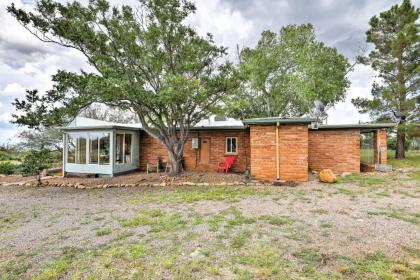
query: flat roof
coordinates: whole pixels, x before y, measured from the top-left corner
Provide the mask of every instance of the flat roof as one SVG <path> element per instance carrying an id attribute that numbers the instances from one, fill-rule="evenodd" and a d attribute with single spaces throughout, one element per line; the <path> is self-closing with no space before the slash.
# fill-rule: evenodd
<path id="1" fill-rule="evenodd" d="M 107 130 L 111 129 L 126 130 L 140 130 L 142 129 L 138 127 L 119 125 L 93 125 L 89 126 L 81 126 L 63 127 L 59 128 L 64 131 L 69 131 L 88 130 Z"/>
<path id="2" fill-rule="evenodd" d="M 340 124 L 322 125 L 318 125 L 318 128 L 309 128 L 312 130 L 316 130 L 316 129 L 320 130 L 325 129 L 323 130 L 334 129 L 375 129 L 392 128 L 396 126 L 396 123 L 366 123 L 364 124 Z"/>
<path id="3" fill-rule="evenodd" d="M 272 117 L 268 117 L 266 118 L 256 118 L 246 119 L 242 122 L 245 124 L 274 124 L 278 123 L 282 124 L 301 123 L 311 123 L 316 121 L 316 119 L 314 118 L 288 118 Z"/>

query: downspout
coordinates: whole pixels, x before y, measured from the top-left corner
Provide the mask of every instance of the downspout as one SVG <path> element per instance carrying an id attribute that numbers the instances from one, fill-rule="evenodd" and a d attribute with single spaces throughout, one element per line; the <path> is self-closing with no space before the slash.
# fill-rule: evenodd
<path id="1" fill-rule="evenodd" d="M 276 180 L 277 182 L 280 181 L 280 177 L 279 160 L 279 122 L 277 122 L 276 129 Z"/>

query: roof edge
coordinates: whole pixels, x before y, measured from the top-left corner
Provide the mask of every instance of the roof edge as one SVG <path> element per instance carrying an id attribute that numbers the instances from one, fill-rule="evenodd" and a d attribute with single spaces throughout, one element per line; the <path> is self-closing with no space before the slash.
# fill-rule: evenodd
<path id="1" fill-rule="evenodd" d="M 282 124 L 303 123 L 303 124 L 315 122 L 317 120 L 314 118 L 286 118 L 274 117 L 270 117 L 268 118 L 258 118 L 246 119 L 242 122 L 247 125 L 258 124 L 263 124 L 261 125 L 268 124 L 274 124 L 278 123 Z"/>
<path id="2" fill-rule="evenodd" d="M 318 130 L 339 129 L 377 129 L 392 128 L 396 126 L 396 123 L 366 123 L 364 124 L 338 124 L 324 125 L 320 125 L 319 124 L 317 128 L 310 128 L 310 130 Z"/>

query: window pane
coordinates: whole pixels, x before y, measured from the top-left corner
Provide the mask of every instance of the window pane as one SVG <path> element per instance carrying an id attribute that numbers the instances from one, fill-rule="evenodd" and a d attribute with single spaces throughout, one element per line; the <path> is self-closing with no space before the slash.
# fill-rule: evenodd
<path id="1" fill-rule="evenodd" d="M 125 163 L 131 163 L 131 147 L 132 139 L 131 134 L 125 134 L 125 143 L 124 147 L 125 155 Z"/>
<path id="2" fill-rule="evenodd" d="M 231 138 L 231 153 L 236 153 L 236 140 L 238 139 L 234 138 Z"/>
<path id="3" fill-rule="evenodd" d="M 75 163 L 75 156 L 76 140 L 72 135 L 68 134 L 67 143 L 67 162 L 70 163 Z"/>
<path id="4" fill-rule="evenodd" d="M 76 164 L 86 164 L 86 138 L 83 136 L 79 136 L 77 137 L 76 146 Z"/>
<path id="5" fill-rule="evenodd" d="M 90 138 L 90 163 L 93 164 L 98 164 L 99 155 L 98 144 L 98 136 L 96 135 L 91 135 Z"/>
<path id="6" fill-rule="evenodd" d="M 123 147 L 124 139 L 124 134 L 116 134 L 116 157 L 115 162 L 118 163 L 123 163 L 123 155 L 124 151 Z"/>
<path id="7" fill-rule="evenodd" d="M 99 152 L 99 164 L 105 165 L 109 164 L 110 160 L 110 138 L 109 133 L 104 133 L 100 139 Z"/>

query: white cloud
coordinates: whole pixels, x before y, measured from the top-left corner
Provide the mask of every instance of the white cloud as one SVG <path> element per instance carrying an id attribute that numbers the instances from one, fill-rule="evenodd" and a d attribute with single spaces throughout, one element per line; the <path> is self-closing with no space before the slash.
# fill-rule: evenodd
<path id="1" fill-rule="evenodd" d="M 3 103 L 1 101 L 0 104 L 0 108 L 3 107 Z"/>
<path id="2" fill-rule="evenodd" d="M 7 84 L 2 91 L 1 95 L 4 96 L 15 96 L 24 95 L 25 92 L 25 88 L 20 85 L 19 83 L 13 82 L 14 83 Z"/>
<path id="3" fill-rule="evenodd" d="M 12 117 L 11 113 L 7 112 L 0 114 L 0 123 L 6 123 L 6 124 L 10 122 L 12 119 Z"/>

